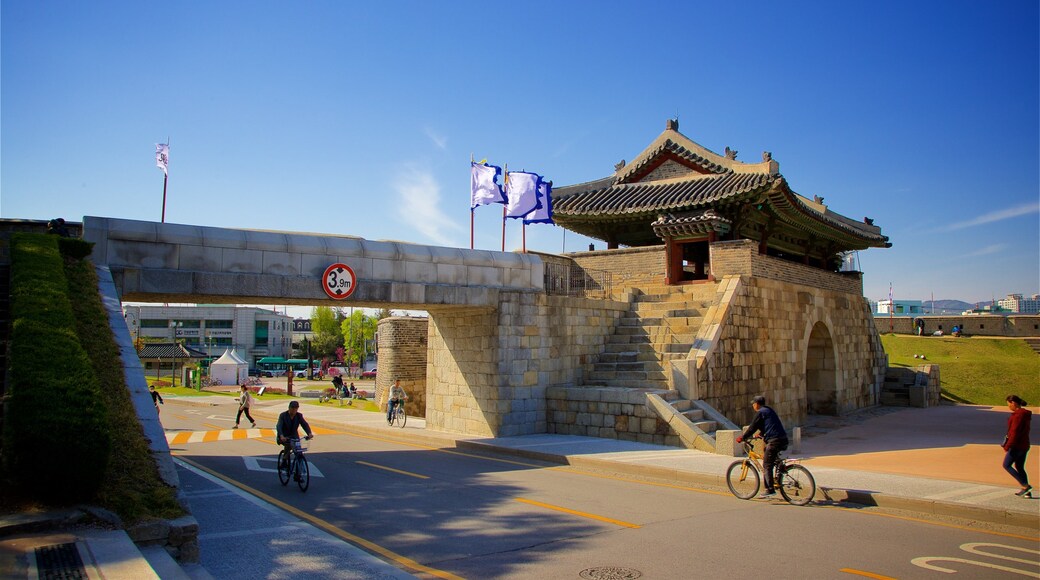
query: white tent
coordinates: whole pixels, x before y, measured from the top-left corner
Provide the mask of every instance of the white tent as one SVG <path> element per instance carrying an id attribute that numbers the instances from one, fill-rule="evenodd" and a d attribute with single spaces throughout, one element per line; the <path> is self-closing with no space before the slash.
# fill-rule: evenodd
<path id="1" fill-rule="evenodd" d="M 228 349 L 220 358 L 210 364 L 210 370 L 211 378 L 219 380 L 222 385 L 240 385 L 248 379 L 248 364 L 232 350 Z"/>

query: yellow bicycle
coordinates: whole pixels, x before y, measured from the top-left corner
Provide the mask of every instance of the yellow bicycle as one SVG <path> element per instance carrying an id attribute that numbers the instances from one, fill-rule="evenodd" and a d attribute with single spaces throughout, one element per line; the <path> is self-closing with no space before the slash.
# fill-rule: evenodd
<path id="1" fill-rule="evenodd" d="M 793 505 L 803 506 L 812 501 L 816 491 L 816 482 L 807 468 L 797 463 L 797 460 L 785 459 L 778 454 L 774 475 L 774 483 L 784 499 Z M 736 497 L 746 500 L 755 497 L 761 486 L 761 474 L 765 472 L 762 462 L 763 457 L 755 450 L 751 441 L 746 440 L 742 443 L 747 457 L 732 463 L 727 469 L 726 478 L 729 489 Z M 761 439 L 759 436 L 752 439 Z"/>

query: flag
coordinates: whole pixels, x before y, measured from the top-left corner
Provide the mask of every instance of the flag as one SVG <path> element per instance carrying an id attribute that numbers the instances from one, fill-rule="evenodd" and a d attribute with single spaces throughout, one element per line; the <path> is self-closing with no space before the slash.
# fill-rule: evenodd
<path id="1" fill-rule="evenodd" d="M 553 224 L 552 213 L 551 193 L 552 189 L 552 182 L 548 181 L 540 180 L 537 189 L 539 207 L 527 214 L 524 218 L 524 224 L 539 223 L 546 223 Z"/>
<path id="2" fill-rule="evenodd" d="M 480 163 L 471 162 L 471 210 L 480 205 L 486 205 L 494 203 L 506 203 L 506 199 L 497 180 L 498 176 L 502 174 L 502 169 L 496 166 Z"/>
<path id="3" fill-rule="evenodd" d="M 167 174 L 169 157 L 169 145 L 160 143 L 156 145 L 156 165 L 164 171 L 164 174 Z"/>
<path id="4" fill-rule="evenodd" d="M 538 187 L 541 177 L 537 174 L 525 172 L 508 172 L 506 180 L 506 196 L 507 200 L 506 211 L 506 217 L 515 218 L 522 218 L 539 207 L 538 192 Z"/>

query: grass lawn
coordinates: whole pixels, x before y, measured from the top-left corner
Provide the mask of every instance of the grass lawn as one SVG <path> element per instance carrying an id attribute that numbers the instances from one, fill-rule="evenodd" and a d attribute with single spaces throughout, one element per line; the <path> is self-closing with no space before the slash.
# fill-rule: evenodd
<path id="1" fill-rule="evenodd" d="M 892 367 L 914 367 L 928 363 L 940 364 L 940 377 L 943 394 L 955 401 L 963 403 L 1003 406 L 1007 395 L 1017 394 L 1031 405 L 1040 404 L 1040 356 L 1021 340 L 974 337 L 923 337 L 889 334 L 882 334 L 881 339 Z M 925 356 L 925 360 L 914 358 L 915 354 Z"/>

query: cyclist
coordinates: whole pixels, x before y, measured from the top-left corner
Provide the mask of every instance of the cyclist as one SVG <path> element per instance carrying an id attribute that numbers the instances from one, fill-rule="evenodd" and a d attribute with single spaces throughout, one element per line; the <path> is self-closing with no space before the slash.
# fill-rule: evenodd
<path id="1" fill-rule="evenodd" d="M 292 451 L 291 439 L 299 439 L 299 433 L 298 429 L 302 426 L 307 435 L 306 439 L 312 439 L 314 436 L 310 426 L 299 411 L 299 402 L 294 400 L 289 402 L 287 411 L 282 412 L 279 416 L 276 427 L 276 434 L 278 443 L 282 444 L 286 452 L 286 458 Z"/>
<path id="2" fill-rule="evenodd" d="M 398 404 L 403 405 L 405 400 L 408 398 L 406 393 L 400 385 L 400 379 L 395 379 L 393 384 L 390 388 L 389 393 L 389 398 L 387 416 L 387 421 L 390 422 L 394 409 Z"/>
<path id="3" fill-rule="evenodd" d="M 755 396 L 752 401 L 752 406 L 756 414 L 746 431 L 735 440 L 739 443 L 753 436 L 756 432 L 761 431 L 765 445 L 763 461 L 764 471 L 764 490 L 758 499 L 766 499 L 775 497 L 774 482 L 774 468 L 780 452 L 788 448 L 789 443 L 785 429 L 775 411 L 766 405 L 766 398 L 762 396 Z"/>

